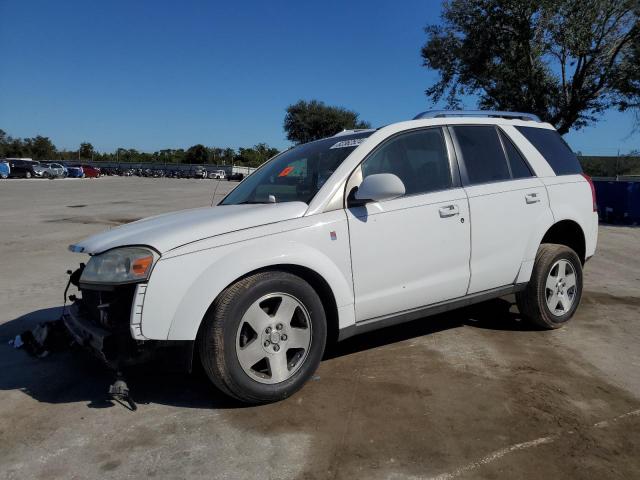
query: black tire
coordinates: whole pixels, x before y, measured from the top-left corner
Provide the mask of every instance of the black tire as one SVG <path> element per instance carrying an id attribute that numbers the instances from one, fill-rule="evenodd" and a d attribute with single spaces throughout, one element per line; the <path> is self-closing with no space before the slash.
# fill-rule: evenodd
<path id="1" fill-rule="evenodd" d="M 279 271 L 265 271 L 244 278 L 223 291 L 210 308 L 204 318 L 197 340 L 197 347 L 204 370 L 211 381 L 223 392 L 245 403 L 256 404 L 278 401 L 287 398 L 301 388 L 317 369 L 323 355 L 326 341 L 326 317 L 322 303 L 316 291 L 303 279 L 290 273 Z M 253 379 L 243 370 L 236 353 L 236 342 L 238 331 L 243 315 L 252 304 L 264 296 L 277 292 L 291 295 L 300 301 L 308 312 L 312 330 L 311 345 L 303 362 L 291 377 L 279 383 L 269 384 L 261 383 Z"/>
<path id="2" fill-rule="evenodd" d="M 530 281 L 524 290 L 516 294 L 517 305 L 524 319 L 537 326 L 546 329 L 556 329 L 567 323 L 573 316 L 580 303 L 583 285 L 582 263 L 575 251 L 566 246 L 557 244 L 542 244 L 538 249 Z M 547 303 L 547 291 L 546 282 L 551 270 L 559 260 L 564 260 L 570 263 L 575 273 L 575 292 L 571 306 L 563 315 L 553 314 Z"/>
<path id="3" fill-rule="evenodd" d="M 32 176 L 31 172 L 29 171 L 28 170 L 25 174 L 25 178 L 30 179 Z"/>

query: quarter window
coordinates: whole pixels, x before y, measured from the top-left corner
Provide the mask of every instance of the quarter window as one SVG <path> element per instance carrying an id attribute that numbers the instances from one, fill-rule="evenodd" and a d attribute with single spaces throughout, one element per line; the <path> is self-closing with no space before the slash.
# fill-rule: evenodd
<path id="1" fill-rule="evenodd" d="M 500 136 L 511 168 L 512 176 L 515 179 L 532 177 L 532 173 L 529 167 L 519 151 L 504 132 L 500 131 Z"/>
<path id="2" fill-rule="evenodd" d="M 441 128 L 432 128 L 423 130 L 402 134 L 387 142 L 362 164 L 362 170 L 363 178 L 373 174 L 388 173 L 398 176 L 404 184 L 407 196 L 452 188 L 452 181 L 447 152 Z"/>
<path id="3" fill-rule="evenodd" d="M 532 127 L 517 126 L 518 131 L 524 135 L 527 139 L 539 152 L 547 161 L 557 175 L 578 174 L 582 173 L 582 168 L 576 156 L 567 144 L 555 130 Z"/>
<path id="4" fill-rule="evenodd" d="M 477 184 L 510 180 L 511 176 L 507 162 L 495 126 L 454 126 L 453 128 L 466 170 L 469 184 Z"/>

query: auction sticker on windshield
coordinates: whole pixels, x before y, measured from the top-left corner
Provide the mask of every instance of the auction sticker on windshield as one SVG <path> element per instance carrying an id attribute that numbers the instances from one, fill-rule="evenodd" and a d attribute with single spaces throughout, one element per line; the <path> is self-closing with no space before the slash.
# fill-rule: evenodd
<path id="1" fill-rule="evenodd" d="M 336 143 L 332 146 L 329 148 L 333 149 L 338 148 L 343 148 L 354 147 L 360 145 L 367 138 L 355 138 L 357 139 L 353 139 L 340 141 Z"/>

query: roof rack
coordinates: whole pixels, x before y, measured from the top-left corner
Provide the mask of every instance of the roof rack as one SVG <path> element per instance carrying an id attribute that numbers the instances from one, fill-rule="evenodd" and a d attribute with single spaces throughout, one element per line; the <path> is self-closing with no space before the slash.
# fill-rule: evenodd
<path id="1" fill-rule="evenodd" d="M 431 110 L 420 113 L 413 118 L 414 120 L 421 119 L 451 117 L 464 117 L 468 116 L 479 117 L 505 118 L 510 119 L 517 119 L 521 120 L 541 122 L 540 118 L 536 115 L 528 113 L 490 110 Z"/>

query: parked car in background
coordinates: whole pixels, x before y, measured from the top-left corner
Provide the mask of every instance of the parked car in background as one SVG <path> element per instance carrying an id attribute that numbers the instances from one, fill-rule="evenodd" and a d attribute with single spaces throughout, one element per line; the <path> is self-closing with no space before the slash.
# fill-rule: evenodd
<path id="1" fill-rule="evenodd" d="M 224 170 L 217 170 L 209 172 L 208 177 L 208 178 L 213 179 L 224 179 L 226 175 Z"/>
<path id="2" fill-rule="evenodd" d="M 200 166 L 195 166 L 191 171 L 193 178 L 207 178 L 207 171 L 204 167 Z"/>
<path id="3" fill-rule="evenodd" d="M 65 171 L 64 167 L 58 163 L 41 163 L 33 167 L 33 172 L 36 177 L 49 178 L 64 177 Z"/>
<path id="4" fill-rule="evenodd" d="M 16 177 L 31 178 L 35 176 L 34 167 L 40 163 L 27 158 L 7 158 L 10 168 L 10 177 Z"/>
<path id="5" fill-rule="evenodd" d="M 5 179 L 7 179 L 10 175 L 10 169 L 11 171 L 9 164 L 6 162 L 2 161 L 1 163 L 0 161 L 0 178 Z"/>
<path id="6" fill-rule="evenodd" d="M 243 173 L 239 173 L 235 172 L 237 173 L 233 173 L 228 176 L 227 177 L 227 181 L 242 181 L 244 177 L 244 175 Z"/>
<path id="7" fill-rule="evenodd" d="M 97 178 L 101 175 L 101 171 L 100 168 L 87 165 L 83 164 L 81 166 L 84 173 L 84 177 L 91 178 Z"/>
<path id="8" fill-rule="evenodd" d="M 67 176 L 70 178 L 83 178 L 84 176 L 83 168 L 80 166 L 75 165 L 77 166 L 66 166 L 67 172 Z"/>

